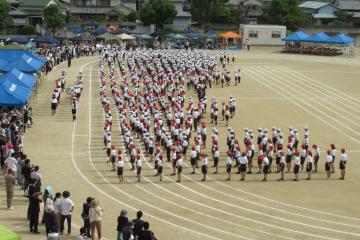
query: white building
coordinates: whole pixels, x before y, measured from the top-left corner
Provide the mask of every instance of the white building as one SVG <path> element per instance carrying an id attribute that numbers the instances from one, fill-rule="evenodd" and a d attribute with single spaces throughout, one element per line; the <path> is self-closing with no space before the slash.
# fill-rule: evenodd
<path id="1" fill-rule="evenodd" d="M 286 44 L 282 41 L 282 38 L 286 37 L 286 26 L 270 25 L 245 25 L 241 24 L 240 27 L 240 34 L 242 37 L 242 41 L 245 42 L 247 38 L 248 39 L 250 40 L 251 45 L 282 45 Z"/>

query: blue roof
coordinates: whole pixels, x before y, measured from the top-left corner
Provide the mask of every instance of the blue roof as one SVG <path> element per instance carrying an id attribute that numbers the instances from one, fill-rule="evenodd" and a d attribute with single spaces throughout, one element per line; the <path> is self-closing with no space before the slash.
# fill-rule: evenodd
<path id="1" fill-rule="evenodd" d="M 34 54 L 28 50 L 12 50 L 0 49 L 0 69 L 2 65 L 2 61 L 6 60 L 6 63 L 14 61 L 18 59 L 24 54 L 34 58 L 39 61 L 43 64 L 45 63 L 45 60 L 41 57 L 37 55 Z"/>
<path id="2" fill-rule="evenodd" d="M 5 75 L 0 77 L 0 106 L 22 106 L 26 104 L 30 96 L 31 92 L 31 88 L 21 84 L 18 84 L 14 82 Z"/>
<path id="3" fill-rule="evenodd" d="M 19 85 L 23 85 L 31 89 L 33 88 L 36 82 L 36 77 L 33 76 L 22 72 L 15 68 L 16 69 L 14 69 L 2 76 L 2 77 L 6 77 L 11 80 L 15 83 Z"/>
<path id="4" fill-rule="evenodd" d="M 309 35 L 301 31 L 297 32 L 296 32 L 282 39 L 283 41 L 290 42 L 300 42 L 308 38 L 309 36 Z"/>
<path id="5" fill-rule="evenodd" d="M 40 70 L 43 64 L 44 63 L 35 58 L 26 54 L 23 54 L 22 56 L 6 65 L 0 67 L 0 71 L 5 72 L 9 72 L 15 68 L 23 72 L 30 73 L 34 73 Z"/>
<path id="6" fill-rule="evenodd" d="M 307 42 L 320 43 L 327 43 L 327 41 L 330 37 L 323 32 L 319 32 L 319 33 L 314 34 L 303 40 L 303 42 Z"/>
<path id="7" fill-rule="evenodd" d="M 328 43 L 339 44 L 347 44 L 355 42 L 355 40 L 354 39 L 350 37 L 345 34 L 340 34 L 333 36 L 328 39 L 327 41 Z"/>

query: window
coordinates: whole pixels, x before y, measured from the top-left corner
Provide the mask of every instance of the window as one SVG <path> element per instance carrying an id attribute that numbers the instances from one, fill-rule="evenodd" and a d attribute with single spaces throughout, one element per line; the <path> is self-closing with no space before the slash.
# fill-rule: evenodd
<path id="1" fill-rule="evenodd" d="M 273 31 L 272 34 L 272 38 L 281 38 L 281 32 L 279 31 Z"/>
<path id="2" fill-rule="evenodd" d="M 252 38 L 258 38 L 258 32 L 256 31 L 251 30 L 250 32 L 249 30 L 249 37 Z"/>

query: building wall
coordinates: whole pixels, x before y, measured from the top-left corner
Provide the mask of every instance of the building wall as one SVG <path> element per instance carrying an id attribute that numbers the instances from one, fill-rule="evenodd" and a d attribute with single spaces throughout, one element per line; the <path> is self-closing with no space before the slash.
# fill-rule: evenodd
<path id="1" fill-rule="evenodd" d="M 280 26 L 260 25 L 240 25 L 240 35 L 242 35 L 243 43 L 248 37 L 249 41 L 250 39 L 251 45 L 282 45 L 286 44 L 280 39 L 286 37 L 286 27 L 284 26 Z"/>
<path id="2" fill-rule="evenodd" d="M 173 22 L 173 26 L 174 28 L 182 30 L 187 28 L 189 28 L 187 27 L 191 25 L 191 18 L 182 18 L 178 17 L 174 18 Z"/>

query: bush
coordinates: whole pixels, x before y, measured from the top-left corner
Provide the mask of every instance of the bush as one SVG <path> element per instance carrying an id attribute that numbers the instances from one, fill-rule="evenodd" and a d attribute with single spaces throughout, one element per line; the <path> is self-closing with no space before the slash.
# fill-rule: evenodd
<path id="1" fill-rule="evenodd" d="M 130 13 L 126 16 L 128 22 L 136 22 L 137 19 L 138 21 L 139 16 L 137 12 L 134 11 Z"/>
<path id="2" fill-rule="evenodd" d="M 20 33 L 24 35 L 35 35 L 36 31 L 35 27 L 32 25 L 25 25 L 20 28 Z"/>

